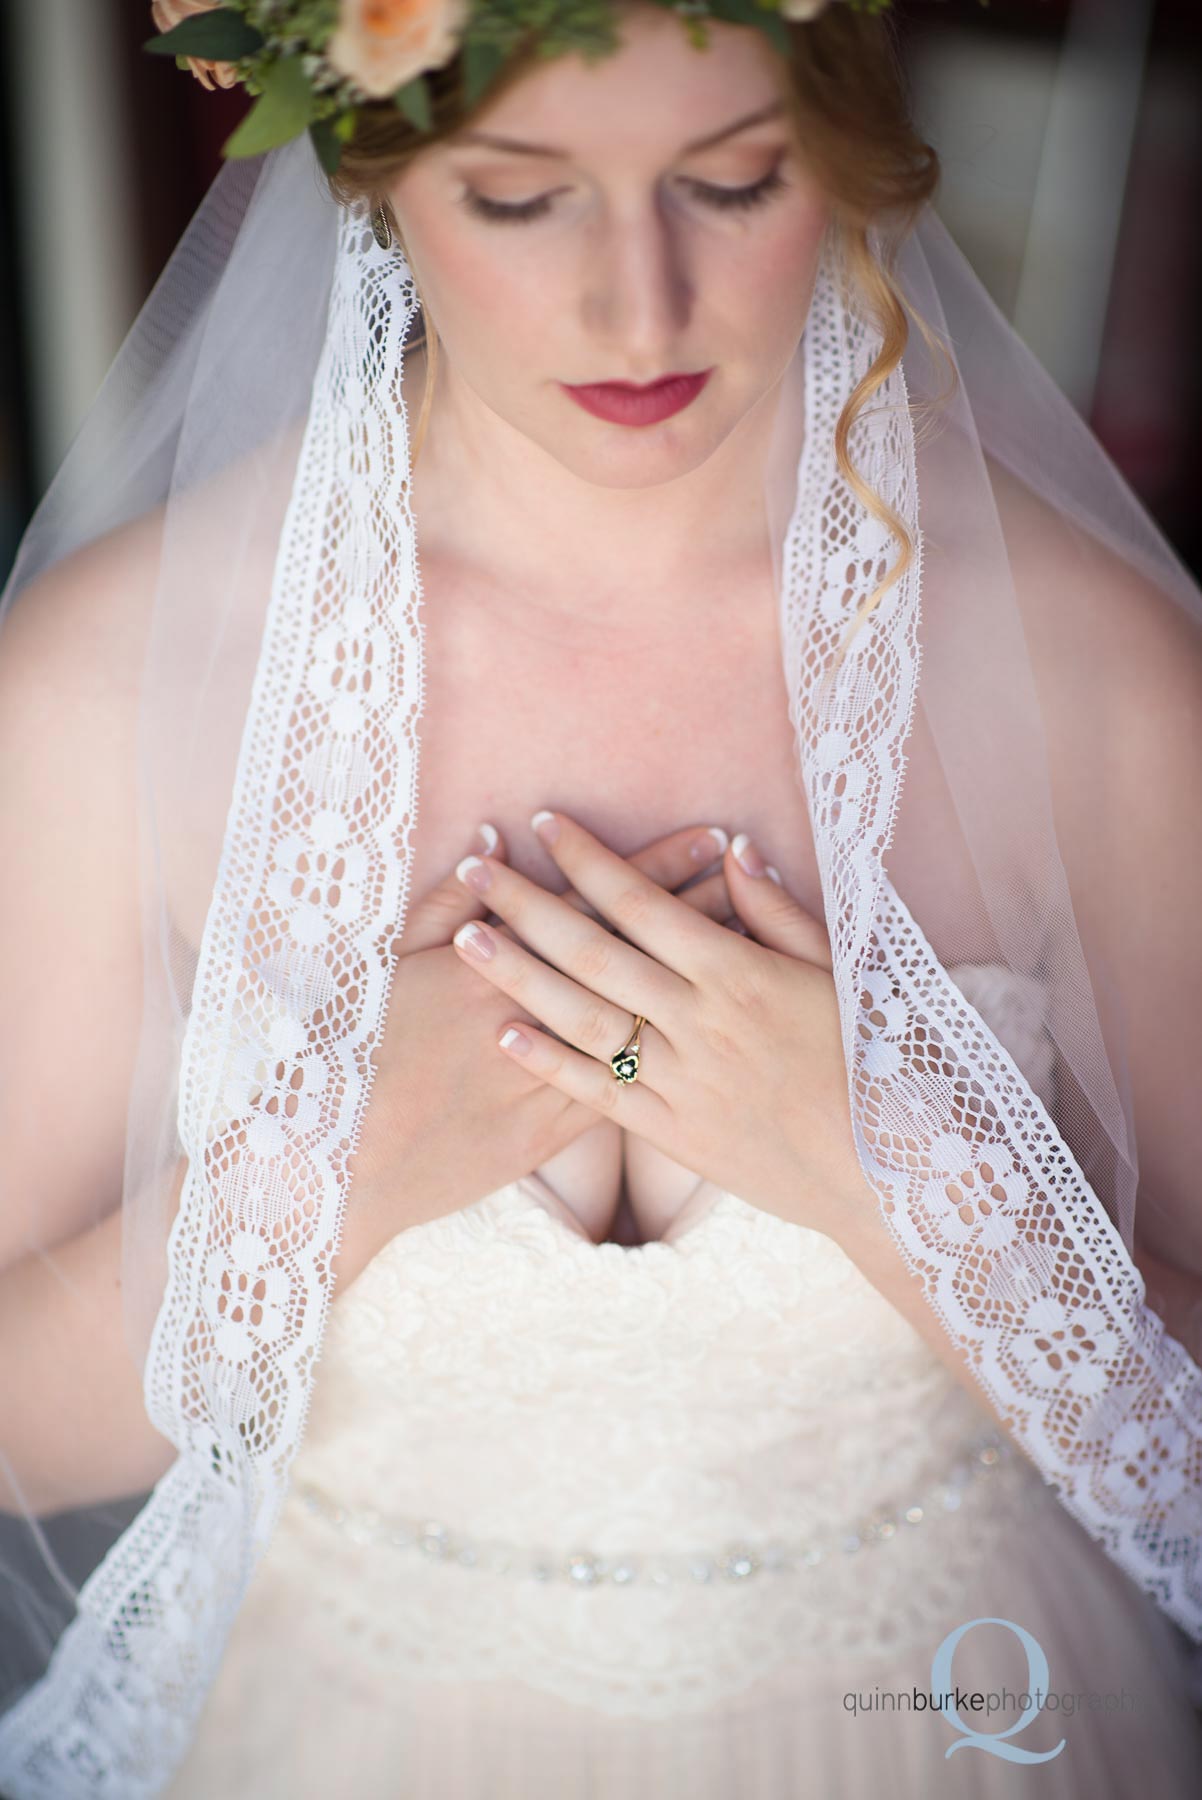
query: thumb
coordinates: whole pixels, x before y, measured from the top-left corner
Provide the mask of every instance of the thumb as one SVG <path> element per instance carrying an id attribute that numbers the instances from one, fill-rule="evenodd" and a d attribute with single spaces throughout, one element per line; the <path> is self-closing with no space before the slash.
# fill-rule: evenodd
<path id="1" fill-rule="evenodd" d="M 488 918 L 490 910 L 484 896 L 477 894 L 458 879 L 452 867 L 444 879 L 409 906 L 402 936 L 393 940 L 391 954 L 407 954 L 449 945 L 454 934 L 462 925 L 474 919 Z M 488 855 L 503 861 L 507 853 L 504 841 L 494 825 L 482 824 L 463 854 Z"/>
<path id="2" fill-rule="evenodd" d="M 823 921 L 806 910 L 786 889 L 777 870 L 764 862 L 747 834 L 741 833 L 734 838 L 726 855 L 726 878 L 731 904 L 751 935 L 765 947 L 818 965 L 830 972 L 833 968 L 828 934 Z"/>

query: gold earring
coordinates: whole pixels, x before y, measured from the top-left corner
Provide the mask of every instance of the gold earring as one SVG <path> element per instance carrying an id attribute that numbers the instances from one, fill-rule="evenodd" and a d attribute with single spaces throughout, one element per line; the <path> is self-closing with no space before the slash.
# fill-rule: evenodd
<path id="1" fill-rule="evenodd" d="M 393 234 L 389 222 L 382 205 L 378 205 L 372 213 L 371 218 L 373 233 L 376 242 L 381 251 L 386 251 L 393 246 Z"/>

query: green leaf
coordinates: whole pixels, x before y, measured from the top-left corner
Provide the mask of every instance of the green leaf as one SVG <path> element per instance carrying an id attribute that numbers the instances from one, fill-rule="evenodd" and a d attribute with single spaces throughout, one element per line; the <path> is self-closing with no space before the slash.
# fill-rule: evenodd
<path id="1" fill-rule="evenodd" d="M 265 43 L 263 36 L 240 14 L 229 9 L 221 8 L 183 20 L 173 28 L 145 42 L 142 47 L 150 53 L 170 56 L 187 55 L 215 61 L 235 61 L 260 51 Z"/>
<path id="2" fill-rule="evenodd" d="M 467 38 L 462 42 L 461 51 L 464 102 L 468 107 L 475 106 L 499 72 L 505 61 L 505 52 L 494 43 Z"/>
<path id="3" fill-rule="evenodd" d="M 356 110 L 352 107 L 340 114 L 333 122 L 333 129 L 341 144 L 345 144 L 351 140 L 356 128 Z"/>
<path id="4" fill-rule="evenodd" d="M 423 75 L 419 75 L 395 92 L 394 100 L 397 107 L 414 127 L 424 133 L 431 129 L 432 111 L 428 87 Z"/>
<path id="5" fill-rule="evenodd" d="M 787 27 L 778 12 L 759 13 L 753 21 L 758 28 L 765 33 L 769 40 L 782 56 L 789 57 L 792 53 L 792 43 Z"/>
<path id="6" fill-rule="evenodd" d="M 342 144 L 332 126 L 324 119 L 309 124 L 309 133 L 322 168 L 328 174 L 333 174 L 338 168 L 342 153 Z"/>
<path id="7" fill-rule="evenodd" d="M 299 57 L 283 57 L 261 75 L 262 93 L 223 148 L 223 155 L 234 158 L 248 157 L 276 148 L 294 138 L 309 125 L 314 115 L 315 96 Z"/>

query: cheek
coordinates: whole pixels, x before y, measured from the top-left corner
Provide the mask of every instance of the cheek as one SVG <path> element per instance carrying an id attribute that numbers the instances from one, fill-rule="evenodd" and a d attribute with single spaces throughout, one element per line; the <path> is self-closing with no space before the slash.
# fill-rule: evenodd
<path id="1" fill-rule="evenodd" d="M 545 283 L 533 282 L 527 260 L 506 247 L 503 226 L 495 229 L 496 243 L 482 233 L 439 232 L 422 241 L 421 252 L 416 242 L 412 253 L 422 291 L 427 296 L 447 350 L 462 369 L 485 373 L 520 359 L 525 345 L 546 344 L 544 315 L 552 311 Z M 504 346 L 505 355 L 498 363 L 497 346 Z M 514 226 L 514 237 L 524 228 Z"/>
<path id="2" fill-rule="evenodd" d="M 795 337 L 804 325 L 813 294 L 828 215 L 826 209 L 817 205 L 783 218 L 778 229 L 764 230 L 747 239 L 738 256 L 727 256 L 720 269 L 725 315 L 738 333 L 747 340 L 749 318 L 756 322 L 749 340 L 761 347 L 765 357 L 772 361 L 777 343 L 783 337 Z"/>

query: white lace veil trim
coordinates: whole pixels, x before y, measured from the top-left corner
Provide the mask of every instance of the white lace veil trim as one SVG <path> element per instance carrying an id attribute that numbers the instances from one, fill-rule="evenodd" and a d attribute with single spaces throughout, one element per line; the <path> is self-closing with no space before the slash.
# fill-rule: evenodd
<path id="1" fill-rule="evenodd" d="M 0 1720 L 0 1786 L 13 1800 L 158 1793 L 185 1754 L 242 1598 L 275 1528 L 305 1424 L 357 1142 L 390 993 L 389 949 L 410 897 L 425 659 L 401 369 L 417 302 L 408 266 L 376 245 L 363 208 L 337 217 L 303 139 L 250 173 L 226 171 L 123 351 L 120 395 L 109 393 L 27 537 L 8 594 L 96 535 L 144 512 L 171 471 L 142 711 L 152 858 L 147 964 L 155 968 L 130 1116 L 127 1325 L 146 1343 L 146 1411 L 180 1456 L 80 1585 L 45 1671 Z M 783 666 L 831 937 L 857 1148 L 903 1257 L 1019 1442 L 1085 1529 L 1194 1640 L 1202 1640 L 1202 1373 L 1152 1308 L 1128 1252 L 1135 1190 L 1129 1102 L 1113 1081 L 1120 1060 L 1092 1005 L 1105 959 L 1084 957 L 1070 893 L 1075 835 L 1053 822 L 1051 788 L 1013 591 L 1003 599 L 1018 541 L 998 512 L 970 514 L 990 492 L 982 451 L 1009 468 L 1048 456 L 1043 502 L 1122 557 L 1197 626 L 1198 593 L 1088 436 L 1072 439 L 1068 405 L 1033 377 L 1020 414 L 990 408 L 1026 355 L 964 272 L 941 226 L 927 214 L 899 269 L 928 319 L 967 304 L 1010 361 L 986 387 L 960 322 L 951 327 L 963 387 L 939 448 L 920 453 L 908 404 L 939 384 L 915 342 L 852 434 L 852 460 L 912 530 L 917 554 L 857 637 L 833 689 L 819 687 L 851 620 L 895 559 L 898 544 L 849 489 L 832 453 L 838 413 L 880 342 L 848 300 L 829 244 L 781 414 L 801 442 L 788 518 L 777 524 Z M 1073 1146 L 947 965 L 975 957 L 1021 976 L 1076 1090 Z M 232 793 L 195 973 L 165 948 L 172 856 L 187 835 L 200 725 L 226 720 L 225 758 L 211 735 L 212 791 Z M 164 670 L 211 669 L 234 650 L 236 582 L 253 528 L 271 552 L 269 602 L 233 699 L 170 713 Z M 986 636 L 996 613 L 1016 663 L 1000 752 L 947 703 L 958 691 L 945 647 L 959 627 Z M 223 493 L 222 584 L 173 611 L 219 473 L 257 469 L 252 498 Z M 196 386 L 218 354 L 245 357 L 251 419 L 242 441 L 219 440 Z M 282 368 L 244 302 L 258 281 L 265 305 L 294 309 L 298 363 L 317 346 L 311 396 L 271 389 Z M 120 417 L 143 417 L 142 454 L 92 507 L 80 478 Z M 169 1119 L 190 1162 L 175 1222 L 133 1205 L 140 1175 L 165 1163 Z M 916 919 L 917 866 L 939 847 L 967 874 Z M 936 771 L 953 793 L 954 843 L 935 822 Z M 990 770 L 999 752 L 1022 790 L 1012 809 Z M 989 676 L 959 644 L 963 687 Z M 291 256 L 288 299 L 270 256 Z M 177 1089 L 162 1063 L 178 1048 Z"/>

